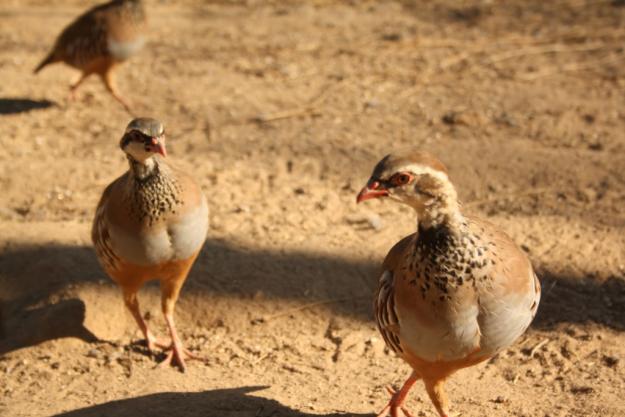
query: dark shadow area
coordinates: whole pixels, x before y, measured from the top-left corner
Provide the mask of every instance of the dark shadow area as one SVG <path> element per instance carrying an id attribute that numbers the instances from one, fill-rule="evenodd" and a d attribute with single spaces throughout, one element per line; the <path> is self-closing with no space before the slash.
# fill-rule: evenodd
<path id="1" fill-rule="evenodd" d="M 68 289 L 79 282 L 95 282 L 106 277 L 99 270 L 99 266 L 91 248 L 84 247 L 56 246 L 43 245 L 24 248 L 7 249 L 0 259 L 0 354 L 59 338 L 73 337 L 88 341 L 98 340 L 84 325 L 86 306 L 83 300 L 75 298 Z"/>
<path id="2" fill-rule="evenodd" d="M 4 311 L 3 313 L 4 307 L 3 309 L 4 302 L 2 298 L 0 298 L 0 341 L 5 338 L 4 321 L 3 319 L 4 315 Z"/>
<path id="3" fill-rule="evenodd" d="M 234 247 L 224 242 L 207 240 L 184 286 L 178 303 L 177 314 L 184 312 L 193 317 L 215 316 L 215 321 L 226 315 L 214 302 L 225 296 L 263 304 L 267 301 L 294 300 L 302 304 L 322 305 L 340 315 L 356 317 L 362 320 L 370 320 L 372 295 L 377 281 L 378 262 L 369 261 L 352 261 L 335 257 L 296 252 L 276 252 Z M 102 270 L 91 247 L 52 245 L 37 246 L 17 246 L 5 250 L 0 261 L 0 299 L 5 300 L 1 316 L 5 338 L 0 340 L 0 354 L 55 338 L 71 336 L 89 340 L 96 338 L 84 329 L 85 303 L 75 295 L 75 288 L 87 288 L 96 294 L 114 285 Z M 121 304 L 121 292 L 110 300 Z M 272 308 L 259 313 L 279 313 Z"/>
<path id="4" fill-rule="evenodd" d="M 381 260 L 351 260 L 333 256 L 296 251 L 273 251 L 235 247 L 224 241 L 207 240 L 193 269 L 189 281 L 189 291 L 203 290 L 215 294 L 227 294 L 247 298 L 261 293 L 268 298 L 299 300 L 303 303 L 311 303 L 339 299 L 348 301 L 327 305 L 338 313 L 344 315 L 356 316 L 362 319 L 369 319 L 371 300 L 377 284 Z"/>
<path id="5" fill-rule="evenodd" d="M 602 283 L 592 279 L 574 279 L 553 275 L 548 272 L 543 272 L 539 275 L 542 286 L 542 295 L 537 315 L 532 326 L 541 329 L 550 329 L 560 323 L 570 323 L 574 324 L 595 323 L 603 325 L 619 331 L 625 331 L 625 279 L 613 277 Z"/>
<path id="6" fill-rule="evenodd" d="M 33 100 L 25 98 L 0 98 L 0 115 L 16 114 L 30 111 L 35 110 L 45 109 L 57 105 L 56 103 L 48 100 Z"/>
<path id="7" fill-rule="evenodd" d="M 242 388 L 223 389 L 193 393 L 161 393 L 115 401 L 58 414 L 53 417 L 120 417 L 124 416 L 143 417 L 169 417 L 173 416 L 196 417 L 240 417 L 244 416 L 257 417 L 328 417 L 371 416 L 367 414 L 335 413 L 321 415 L 304 413 L 287 407 L 274 400 L 259 397 L 249 396 L 249 393 L 261 390 L 268 387 L 240 387 Z"/>
<path id="8" fill-rule="evenodd" d="M 74 299 L 67 299 L 54 304 L 46 305 L 39 308 L 26 308 L 15 311 L 15 315 L 8 317 L 6 326 L 11 329 L 10 338 L 0 338 L 0 355 L 25 347 L 35 345 L 48 340 L 66 337 L 74 337 L 89 342 L 99 341 L 83 324 L 85 316 L 85 305 L 82 300 Z M 17 300 L 16 305 L 24 304 Z"/>
<path id="9" fill-rule="evenodd" d="M 508 33 L 531 33 L 535 36 L 541 36 L 537 29 L 548 22 L 553 26 L 564 25 L 593 27 L 601 18 L 605 25 L 607 18 L 616 25 L 618 23 L 620 8 L 623 2 L 617 1 L 594 2 L 582 6 L 577 1 L 555 3 L 534 0 L 530 1 L 515 1 L 507 2 L 504 8 L 501 4 L 477 1 L 458 2 L 437 2 L 425 3 L 412 0 L 400 0 L 399 2 L 405 9 L 416 17 L 428 22 L 437 22 L 442 25 L 458 24 L 470 27 L 479 26 L 497 33 L 504 31 Z"/>
<path id="10" fill-rule="evenodd" d="M 252 316 L 275 315 L 280 317 L 285 310 L 274 310 L 281 300 L 294 301 L 299 305 L 323 306 L 339 315 L 352 317 L 364 321 L 371 321 L 371 300 L 377 284 L 380 260 L 349 260 L 338 257 L 300 252 L 277 252 L 236 247 L 222 241 L 208 240 L 190 274 L 180 298 L 178 312 L 201 318 L 207 323 L 225 316 L 231 304 L 220 304 L 219 299 L 234 298 L 249 303 Z M 39 343 L 46 340 L 70 336 L 95 341 L 95 336 L 84 328 L 85 302 L 73 295 L 71 288 L 80 287 L 80 283 L 90 285 L 103 304 L 98 308 L 104 308 L 109 302 L 99 294 L 102 282 L 112 285 L 100 267 L 91 247 L 47 245 L 8 248 L 0 261 L 0 298 L 4 300 L 0 317 L 5 338 L 0 341 L 0 353 Z M 543 293 L 538 314 L 533 326 L 540 329 L 548 329 L 560 323 L 596 323 L 621 331 L 625 330 L 625 281 L 616 277 L 603 282 L 590 279 L 570 279 L 540 271 Z M 256 308 L 266 308 L 257 313 Z"/>

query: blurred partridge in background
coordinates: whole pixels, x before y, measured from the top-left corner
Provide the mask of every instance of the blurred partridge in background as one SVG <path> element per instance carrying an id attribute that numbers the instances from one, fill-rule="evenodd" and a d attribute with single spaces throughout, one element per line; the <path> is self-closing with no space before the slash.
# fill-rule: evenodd
<path id="1" fill-rule="evenodd" d="M 63 30 L 57 39 L 51 51 L 33 72 L 37 73 L 46 66 L 58 62 L 63 62 L 81 71 L 79 78 L 70 85 L 70 97 L 75 99 L 75 91 L 84 80 L 91 74 L 96 74 L 100 76 L 108 91 L 123 105 L 126 110 L 130 112 L 130 103 L 120 94 L 116 85 L 114 74 L 118 65 L 137 53 L 143 46 L 146 40 L 147 21 L 145 11 L 141 0 L 115 0 L 92 8 L 79 17 Z"/>

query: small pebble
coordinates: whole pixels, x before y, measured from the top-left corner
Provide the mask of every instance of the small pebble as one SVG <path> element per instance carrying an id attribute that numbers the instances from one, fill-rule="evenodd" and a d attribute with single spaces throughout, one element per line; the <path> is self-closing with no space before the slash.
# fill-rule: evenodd
<path id="1" fill-rule="evenodd" d="M 381 230 L 383 228 L 383 224 L 382 220 L 380 216 L 376 214 L 371 214 L 367 216 L 367 220 L 371 227 L 377 231 Z"/>

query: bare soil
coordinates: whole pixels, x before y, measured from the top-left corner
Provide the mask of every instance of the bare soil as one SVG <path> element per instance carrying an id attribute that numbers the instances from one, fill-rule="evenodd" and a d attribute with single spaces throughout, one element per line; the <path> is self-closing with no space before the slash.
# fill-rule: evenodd
<path id="1" fill-rule="evenodd" d="M 120 87 L 140 114 L 161 118 L 168 126 L 170 159 L 193 173 L 209 198 L 211 227 L 205 247 L 190 275 L 177 306 L 177 320 L 186 344 L 206 360 L 191 363 L 187 372 L 155 367 L 162 355 L 148 355 L 118 290 L 98 266 L 88 235 L 94 208 L 104 187 L 127 168 L 117 143 L 130 117 L 107 93 L 97 79 L 87 81 L 73 104 L 65 100 L 73 69 L 53 65 L 35 77 L 31 73 L 63 26 L 94 1 L 3 0 L 0 11 L 0 416 L 25 416 L 371 416 L 387 404 L 386 384 L 400 385 L 410 369 L 387 351 L 372 322 L 371 301 L 382 257 L 395 242 L 415 229 L 415 214 L 386 201 L 355 205 L 355 196 L 380 156 L 406 148 L 428 148 L 447 164 L 467 212 L 481 215 L 504 228 L 529 254 L 543 282 L 543 297 L 536 320 L 521 341 L 489 362 L 457 373 L 447 385 L 454 411 L 462 416 L 575 417 L 625 415 L 625 140 L 625 8 L 622 1 L 333 1 L 148 1 L 152 32 L 147 48 L 118 71 Z M 149 285 L 139 296 L 152 326 L 164 335 L 157 285 Z M 422 385 L 415 386 L 406 405 L 417 416 L 436 416 Z"/>

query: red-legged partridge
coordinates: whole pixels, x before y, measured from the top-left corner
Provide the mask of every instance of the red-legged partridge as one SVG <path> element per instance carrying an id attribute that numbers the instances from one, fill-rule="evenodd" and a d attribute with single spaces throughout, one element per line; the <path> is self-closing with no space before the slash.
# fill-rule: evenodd
<path id="1" fill-rule="evenodd" d="M 157 346 L 170 350 L 164 364 L 175 363 L 184 371 L 186 357 L 194 357 L 182 344 L 177 334 L 174 322 L 174 307 L 181 288 L 205 240 L 208 227 L 208 208 L 206 200 L 199 186 L 191 176 L 166 163 L 165 138 L 163 124 L 155 119 L 139 118 L 129 123 L 119 145 L 126 154 L 130 166 L 128 171 L 110 184 L 104 191 L 97 208 L 92 230 L 92 238 L 99 261 L 112 279 L 121 287 L 126 305 L 132 314 L 145 338 L 149 349 L 153 349 Z M 149 330 L 140 312 L 137 296 L 137 292 L 145 282 L 153 279 L 160 280 L 162 299 L 162 310 L 171 336 L 171 344 L 160 343 Z"/>
<path id="2" fill-rule="evenodd" d="M 406 395 L 416 381 L 422 378 L 430 398 L 441 417 L 449 416 L 448 403 L 444 390 L 444 381 L 456 371 L 486 360 L 512 344 L 527 329 L 535 315 L 540 297 L 540 284 L 525 253 L 505 234 L 489 222 L 462 213 L 455 190 L 442 163 L 427 153 L 416 152 L 408 155 L 388 155 L 377 164 L 367 184 L 358 195 L 357 201 L 386 197 L 410 206 L 417 212 L 418 230 L 395 245 L 385 258 L 374 305 L 377 326 L 388 347 L 409 364 L 413 371 L 400 390 L 392 393 L 390 402 L 379 415 L 397 416 L 400 408 L 407 416 L 411 415 L 403 406 Z"/>
<path id="3" fill-rule="evenodd" d="M 146 15 L 141 0 L 113 0 L 90 9 L 80 16 L 64 29 L 58 37 L 52 50 L 34 71 L 36 73 L 49 64 L 63 62 L 81 71 L 81 75 L 70 87 L 71 97 L 75 97 L 75 91 L 85 78 L 92 74 L 98 74 L 103 81 L 108 91 L 130 112 L 130 107 L 128 103 L 120 94 L 117 88 L 114 77 L 114 71 L 118 64 L 128 59 L 142 48 L 146 40 Z"/>

